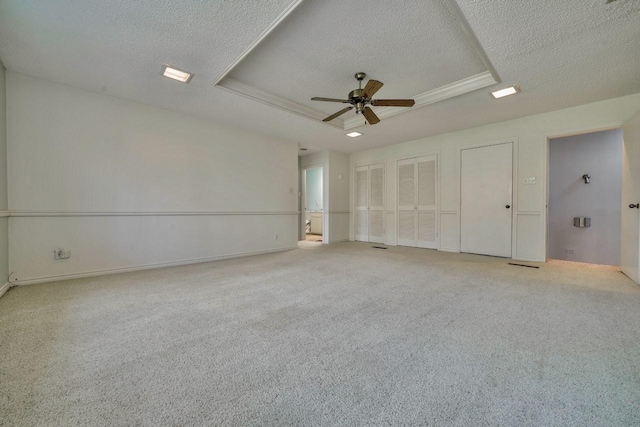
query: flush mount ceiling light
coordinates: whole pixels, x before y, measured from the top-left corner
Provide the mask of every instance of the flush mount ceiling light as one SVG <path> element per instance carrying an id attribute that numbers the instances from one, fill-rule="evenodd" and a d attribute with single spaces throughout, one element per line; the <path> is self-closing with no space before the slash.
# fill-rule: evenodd
<path id="1" fill-rule="evenodd" d="M 520 92 L 520 88 L 517 84 L 507 88 L 492 92 L 492 96 L 496 99 L 497 99 L 514 94 Z"/>
<path id="2" fill-rule="evenodd" d="M 185 83 L 189 83 L 193 75 L 193 74 L 168 65 L 164 64 L 161 69 L 161 75 L 168 78 Z"/>
<path id="3" fill-rule="evenodd" d="M 362 134 L 358 132 L 355 131 L 353 132 L 348 133 L 345 135 L 353 138 L 361 136 Z"/>

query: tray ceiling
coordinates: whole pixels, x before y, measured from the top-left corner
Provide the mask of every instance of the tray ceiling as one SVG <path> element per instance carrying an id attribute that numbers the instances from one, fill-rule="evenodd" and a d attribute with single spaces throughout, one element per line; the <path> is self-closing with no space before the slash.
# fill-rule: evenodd
<path id="1" fill-rule="evenodd" d="M 326 117 L 343 107 L 339 104 L 310 101 L 311 96 L 319 96 L 346 99 L 349 92 L 358 87 L 353 75 L 359 71 L 367 72 L 367 78 L 383 81 L 385 86 L 376 94 L 376 98 L 411 98 L 480 75 L 488 74 L 486 55 L 466 30 L 464 19 L 457 8 L 447 1 L 433 2 L 373 2 L 366 0 L 330 0 L 319 2 L 304 2 L 262 41 L 260 47 L 249 54 L 220 82 L 222 86 L 251 97 L 260 98 L 266 93 L 273 105 L 317 119 Z M 475 85 L 466 85 L 463 91 L 452 92 L 447 98 L 496 83 L 496 77 L 492 76 Z M 346 124 L 340 119 L 331 122 L 347 129 L 364 124 L 362 120 L 347 122 L 356 115 L 352 112 L 345 115 Z M 383 110 L 395 114 L 408 110 L 396 108 Z"/>

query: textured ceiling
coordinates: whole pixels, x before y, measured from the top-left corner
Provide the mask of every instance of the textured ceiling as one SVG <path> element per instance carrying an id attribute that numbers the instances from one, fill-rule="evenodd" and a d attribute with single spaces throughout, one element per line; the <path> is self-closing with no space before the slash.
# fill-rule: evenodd
<path id="1" fill-rule="evenodd" d="M 329 0 L 318 2 L 304 2 L 253 52 L 230 73 L 229 77 L 251 86 L 329 114 L 341 109 L 342 105 L 310 101 L 311 96 L 319 96 L 346 99 L 349 92 L 359 86 L 353 74 L 360 71 L 368 73 L 367 79 L 378 79 L 386 84 L 377 94 L 377 98 L 407 98 L 486 71 L 485 67 L 445 2 L 373 2 L 369 0 Z"/>
<path id="2" fill-rule="evenodd" d="M 457 3 L 504 83 L 520 83 L 523 93 L 496 101 L 490 98 L 487 88 L 386 119 L 377 125 L 359 128 L 365 135 L 351 140 L 339 129 L 230 93 L 212 85 L 279 16 L 291 6 L 293 0 L 247 1 L 152 0 L 142 1 L 0 0 L 0 58 L 8 69 L 14 71 L 292 140 L 314 151 L 327 148 L 351 152 L 640 92 L 640 0 L 619 0 L 606 6 L 604 0 L 493 0 L 461 0 Z M 306 62 L 295 70 L 312 69 L 313 81 L 296 72 L 265 73 L 261 83 L 273 90 L 296 94 L 313 90 L 318 96 L 340 96 L 352 87 L 353 63 L 362 64 L 363 70 L 386 84 L 380 96 L 401 96 L 417 87 L 436 83 L 446 75 L 439 66 L 459 58 L 461 69 L 447 65 L 444 72 L 465 74 L 478 65 L 465 51 L 465 45 L 448 24 L 443 0 L 410 0 L 403 2 L 305 1 L 238 65 L 231 75 L 247 80 L 261 78 L 261 70 L 251 68 L 252 61 L 279 71 L 278 58 L 291 64 Z M 407 24 L 377 32 L 354 11 L 361 3 L 374 10 L 386 3 L 389 16 L 369 16 L 378 25 L 398 24 L 398 16 L 417 10 Z M 197 74 L 188 86 L 160 77 L 161 63 L 169 63 Z M 421 41 L 426 45 L 417 52 L 403 51 L 404 42 L 417 46 Z M 364 38 L 372 34 L 378 47 L 371 54 Z M 304 43 L 280 39 L 287 34 L 299 34 Z M 437 44 L 422 41 L 433 30 L 438 34 Z M 425 9 L 438 16 L 437 23 L 420 13 Z M 283 55 L 280 49 L 289 44 L 296 49 Z M 423 77 L 417 70 L 430 63 Z M 454 34 L 449 42 L 444 34 Z"/>

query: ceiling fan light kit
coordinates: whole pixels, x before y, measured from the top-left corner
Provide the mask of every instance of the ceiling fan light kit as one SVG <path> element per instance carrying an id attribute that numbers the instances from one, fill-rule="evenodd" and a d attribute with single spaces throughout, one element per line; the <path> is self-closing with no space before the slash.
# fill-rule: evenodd
<path id="1" fill-rule="evenodd" d="M 351 105 L 327 117 L 322 121 L 328 122 L 355 108 L 357 114 L 362 114 L 370 125 L 378 124 L 380 120 L 374 112 L 369 106 L 406 107 L 412 107 L 416 102 L 412 99 L 372 99 L 372 96 L 383 86 L 382 82 L 375 80 L 369 80 L 363 89 L 361 85 L 366 75 L 364 72 L 357 72 L 354 77 L 358 80 L 359 87 L 349 93 L 347 100 L 333 98 L 314 97 L 310 100 L 328 102 L 335 102 L 349 104 Z"/>

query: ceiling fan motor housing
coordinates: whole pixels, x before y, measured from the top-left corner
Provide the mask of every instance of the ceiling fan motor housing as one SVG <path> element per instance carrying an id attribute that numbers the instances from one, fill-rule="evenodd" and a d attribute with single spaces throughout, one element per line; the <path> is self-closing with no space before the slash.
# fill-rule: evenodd
<path id="1" fill-rule="evenodd" d="M 362 113 L 365 107 L 370 101 L 369 99 L 363 97 L 364 89 L 355 89 L 349 93 L 349 102 L 356 107 L 356 114 Z"/>

